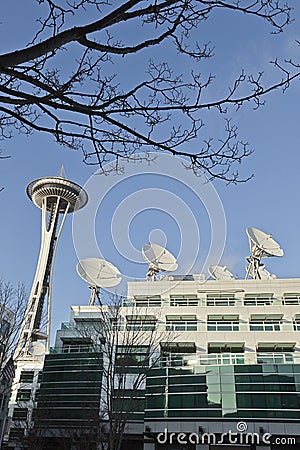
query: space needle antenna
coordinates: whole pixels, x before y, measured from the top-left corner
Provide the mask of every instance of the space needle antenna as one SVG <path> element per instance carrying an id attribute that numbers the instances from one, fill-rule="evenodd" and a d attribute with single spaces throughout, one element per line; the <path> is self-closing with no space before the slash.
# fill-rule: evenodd
<path id="1" fill-rule="evenodd" d="M 39 256 L 35 274 L 22 325 L 15 353 L 15 360 L 23 356 L 34 355 L 36 350 L 40 351 L 43 346 L 46 354 L 49 350 L 50 317 L 51 309 L 52 283 L 53 264 L 59 238 L 67 215 L 84 207 L 89 199 L 84 189 L 77 184 L 63 177 L 64 169 L 63 164 L 59 176 L 40 178 L 33 181 L 27 186 L 27 194 L 34 204 L 42 210 L 41 242 Z"/>
<path id="2" fill-rule="evenodd" d="M 61 167 L 59 175 L 61 178 L 66 178 L 66 174 L 64 166 L 64 164 L 62 164 Z"/>

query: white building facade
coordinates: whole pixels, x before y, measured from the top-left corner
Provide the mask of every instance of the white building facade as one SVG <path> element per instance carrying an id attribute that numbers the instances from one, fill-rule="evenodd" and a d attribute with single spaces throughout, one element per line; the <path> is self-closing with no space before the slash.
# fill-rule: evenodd
<path id="1" fill-rule="evenodd" d="M 229 448 L 244 449 L 290 449 L 300 445 L 300 279 L 238 280 L 206 280 L 200 275 L 188 276 L 167 276 L 155 281 L 128 282 L 128 296 L 120 310 L 119 333 L 141 333 L 146 337 L 150 332 L 154 336 L 157 349 L 148 359 L 149 367 L 143 382 L 138 386 L 140 403 L 126 424 L 122 449 L 133 448 L 137 450 L 201 450 Z M 71 321 L 58 331 L 54 350 L 46 359 L 41 387 L 46 389 L 57 388 L 60 368 L 55 376 L 53 369 L 54 360 L 65 361 L 88 356 L 88 343 L 87 336 L 79 338 L 75 331 L 79 325 L 90 320 L 97 321 L 108 307 L 92 306 L 72 307 Z M 57 416 L 54 428 L 72 419 L 73 425 L 80 424 L 80 405 L 75 403 L 74 390 L 64 397 L 60 406 L 55 404 L 56 411 L 60 408 L 62 416 Z M 80 401 L 95 398 L 95 407 L 102 395 L 100 387 L 104 384 L 100 365 L 95 364 L 95 372 L 91 380 L 95 389 L 94 397 L 82 397 Z M 132 343 L 132 357 L 126 359 L 129 373 L 134 373 L 142 360 L 141 341 L 137 342 L 136 348 Z M 81 395 L 85 393 L 84 380 L 78 370 L 77 387 L 82 383 Z M 69 405 L 69 413 L 64 417 L 65 405 Z M 60 393 L 67 393 L 63 384 Z M 118 358 L 117 348 L 114 357 Z"/>

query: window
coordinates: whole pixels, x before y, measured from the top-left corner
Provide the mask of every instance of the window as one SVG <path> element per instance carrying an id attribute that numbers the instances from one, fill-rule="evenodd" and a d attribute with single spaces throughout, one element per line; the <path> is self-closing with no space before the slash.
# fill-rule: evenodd
<path id="1" fill-rule="evenodd" d="M 257 353 L 257 363 L 260 364 L 282 364 L 293 363 L 293 355 L 288 353 Z"/>
<path id="2" fill-rule="evenodd" d="M 196 295 L 190 294 L 192 295 L 171 295 L 170 298 L 170 306 L 198 306 L 198 302 L 197 295 Z"/>
<path id="3" fill-rule="evenodd" d="M 33 381 L 34 375 L 34 371 L 22 371 L 20 377 L 20 382 L 27 383 L 32 383 Z"/>
<path id="4" fill-rule="evenodd" d="M 176 354 L 179 353 L 195 353 L 196 351 L 196 344 L 193 342 L 181 342 L 175 341 L 177 342 L 161 342 L 160 345 L 161 349 L 161 353 L 163 356 L 172 353 Z"/>
<path id="5" fill-rule="evenodd" d="M 131 412 L 134 414 L 143 413 L 144 415 L 145 405 L 145 389 L 135 389 L 137 390 L 129 389 L 115 389 L 113 393 L 113 407 L 116 407 L 117 411 L 120 409 L 120 404 L 122 405 L 122 409 L 127 414 Z"/>
<path id="6" fill-rule="evenodd" d="M 239 316 L 237 315 L 209 315 L 207 321 L 207 331 L 239 331 Z"/>
<path id="7" fill-rule="evenodd" d="M 92 344 L 91 339 L 79 338 L 67 338 L 69 339 L 62 338 L 63 342 L 62 353 L 75 353 L 88 352 L 93 351 L 93 347 Z"/>
<path id="8" fill-rule="evenodd" d="M 87 352 L 91 351 L 91 346 L 89 345 L 85 345 L 73 344 L 75 345 L 68 344 L 64 344 L 62 348 L 62 352 L 65 353 L 76 353 Z"/>
<path id="9" fill-rule="evenodd" d="M 251 331 L 280 331 L 281 327 L 282 319 L 282 314 L 272 314 L 268 315 L 264 314 L 254 314 L 250 316 L 249 329 Z"/>
<path id="10" fill-rule="evenodd" d="M 294 331 L 300 331 L 300 318 L 295 318 L 293 322 L 293 327 Z"/>
<path id="11" fill-rule="evenodd" d="M 9 435 L 11 439 L 18 438 L 23 438 L 24 434 L 24 429 L 22 428 L 11 428 L 10 433 L 10 435 Z"/>
<path id="12" fill-rule="evenodd" d="M 9 332 L 10 328 L 10 323 L 4 319 L 3 319 L 1 323 L 0 334 L 0 335 L 5 336 L 7 336 Z"/>
<path id="13" fill-rule="evenodd" d="M 207 306 L 235 306 L 235 298 L 234 294 L 207 294 L 206 305 Z"/>
<path id="14" fill-rule="evenodd" d="M 207 324 L 207 331 L 239 331 L 239 322 L 231 321 L 222 322 L 214 321 L 208 321 Z"/>
<path id="15" fill-rule="evenodd" d="M 127 366 L 134 366 L 132 367 L 140 366 L 144 367 L 149 365 L 149 346 L 125 346 L 122 345 L 117 347 L 116 352 L 116 362 L 117 366 L 122 367 Z"/>
<path id="16" fill-rule="evenodd" d="M 96 330 L 101 330 L 103 325 L 103 320 L 99 319 L 100 318 L 88 317 L 82 317 L 80 318 L 75 318 L 74 320 L 76 325 L 75 326 L 73 325 L 73 328 L 81 330 L 85 330 L 89 329 Z M 66 326 L 72 327 L 72 325 L 67 324 L 69 325 Z"/>
<path id="17" fill-rule="evenodd" d="M 136 315 L 132 315 L 130 316 L 126 316 L 127 323 L 125 328 L 129 331 L 152 331 L 155 329 L 157 321 L 156 317 L 151 315 L 145 316 Z"/>
<path id="18" fill-rule="evenodd" d="M 280 331 L 281 321 L 271 320 L 267 320 L 263 321 L 255 320 L 256 321 L 252 321 L 249 323 L 249 327 L 250 331 Z"/>
<path id="19" fill-rule="evenodd" d="M 13 412 L 13 420 L 21 420 L 26 421 L 27 419 L 28 409 L 26 408 L 15 408 Z"/>
<path id="20" fill-rule="evenodd" d="M 194 315 L 182 315 L 174 316 L 176 315 L 172 316 L 166 316 L 166 330 L 183 331 L 197 331 L 197 317 Z"/>
<path id="21" fill-rule="evenodd" d="M 17 393 L 16 401 L 29 401 L 31 397 L 31 390 L 29 389 L 19 389 Z"/>
<path id="22" fill-rule="evenodd" d="M 255 294 L 246 294 L 243 303 L 244 306 L 267 306 L 272 305 L 273 301 L 273 293 L 259 293 Z"/>
<path id="23" fill-rule="evenodd" d="M 300 294 L 298 293 L 288 293 L 284 294 L 282 302 L 283 305 L 299 305 L 300 303 Z"/>
<path id="24" fill-rule="evenodd" d="M 158 294 L 157 296 L 150 296 L 152 297 L 146 296 L 136 296 L 135 299 L 135 303 L 137 307 L 160 307 L 161 305 L 161 298 Z"/>

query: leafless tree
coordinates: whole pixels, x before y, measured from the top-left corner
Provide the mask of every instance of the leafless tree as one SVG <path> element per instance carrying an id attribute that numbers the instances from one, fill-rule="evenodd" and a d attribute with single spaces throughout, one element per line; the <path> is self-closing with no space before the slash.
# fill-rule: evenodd
<path id="1" fill-rule="evenodd" d="M 247 143 L 239 139 L 237 127 L 230 121 L 230 112 L 251 101 L 255 109 L 259 107 L 268 93 L 279 88 L 285 90 L 294 79 L 299 77 L 299 66 L 290 60 L 283 66 L 277 61 L 272 62 L 279 70 L 277 82 L 265 84 L 262 74 L 246 74 L 243 69 L 228 90 L 224 85 L 224 94 L 216 98 L 213 74 L 206 77 L 197 71 L 200 61 L 213 58 L 213 47 L 208 43 L 197 43 L 202 24 L 218 11 L 228 12 L 239 19 L 240 13 L 267 22 L 275 33 L 280 33 L 291 20 L 291 8 L 285 0 L 134 0 L 111 2 L 107 0 L 31 0 L 39 5 L 44 16 L 39 18 L 30 43 L 22 49 L 0 55 L 0 127 L 3 138 L 11 137 L 14 130 L 28 134 L 34 131 L 49 133 L 58 143 L 73 149 L 82 150 L 86 163 L 102 166 L 108 161 L 115 160 L 114 169 L 118 168 L 122 158 L 134 158 L 138 152 L 161 151 L 185 157 L 193 171 L 203 170 L 211 178 L 220 178 L 230 182 L 240 180 L 235 165 L 252 152 Z M 222 134 L 213 138 L 204 138 L 205 117 L 215 111 L 223 117 L 226 123 Z M 135 69 L 131 82 L 123 76 L 129 64 Z M 148 61 L 148 68 L 143 68 L 145 57 Z"/>
<path id="2" fill-rule="evenodd" d="M 23 320 L 26 306 L 26 302 L 27 296 L 24 285 L 20 283 L 16 288 L 10 283 L 3 280 L 5 279 L 0 278 L 0 397 L 1 411 L 4 411 L 4 416 L 7 414 L 8 402 L 13 382 L 13 369 L 11 367 L 8 373 L 6 369 L 10 363 L 10 359 L 13 355 L 18 337 L 20 326 Z M 0 447 L 1 445 L 2 436 L 0 433 Z M 10 365 L 13 366 L 12 360 Z"/>
<path id="3" fill-rule="evenodd" d="M 166 331 L 165 326 L 159 323 L 163 320 L 158 313 L 157 308 L 138 307 L 133 304 L 128 308 L 124 308 L 123 300 L 119 297 L 112 297 L 108 304 L 99 307 L 98 322 L 91 322 L 89 328 L 83 327 L 79 332 L 81 336 L 93 336 L 93 342 L 101 348 L 102 361 L 102 392 L 100 404 L 98 443 L 106 450 L 119 450 L 121 446 L 129 422 L 133 419 L 137 420 L 138 414 L 143 414 L 144 410 L 145 384 L 147 375 L 153 366 L 161 357 L 159 342 L 175 340 L 175 331 Z"/>
<path id="4" fill-rule="evenodd" d="M 1 344 L 0 363 L 1 372 L 9 356 L 13 354 L 18 337 L 21 324 L 24 318 L 27 296 L 25 288 L 23 284 L 19 284 L 16 288 L 9 282 L 4 281 L 4 279 L 0 278 L 0 346 Z"/>
<path id="5" fill-rule="evenodd" d="M 98 448 L 102 450 L 120 450 L 124 438 L 128 431 L 128 426 L 131 420 L 139 421 L 144 412 L 146 378 L 153 365 L 161 359 L 160 342 L 169 342 L 175 339 L 175 331 L 167 331 L 159 315 L 158 308 L 140 308 L 133 305 L 127 308 L 122 307 L 122 300 L 118 297 L 112 297 L 107 305 L 97 307 L 88 318 L 76 317 L 76 324 L 73 330 L 73 344 L 72 355 L 76 355 L 75 350 L 82 352 L 92 351 L 97 357 L 97 370 L 101 372 L 101 395 L 97 409 L 91 409 L 90 405 L 82 405 L 85 420 L 74 429 L 71 424 L 62 425 L 65 429 L 53 425 L 53 433 L 63 436 L 66 441 L 72 442 L 75 448 L 84 450 L 86 444 L 91 448 Z M 38 425 L 40 432 L 51 432 L 51 420 L 46 420 L 52 416 L 50 409 L 43 420 Z M 43 408 L 43 403 L 38 403 L 38 410 Z M 46 407 L 50 407 L 46 398 Z M 72 342 L 69 335 L 68 342 Z"/>

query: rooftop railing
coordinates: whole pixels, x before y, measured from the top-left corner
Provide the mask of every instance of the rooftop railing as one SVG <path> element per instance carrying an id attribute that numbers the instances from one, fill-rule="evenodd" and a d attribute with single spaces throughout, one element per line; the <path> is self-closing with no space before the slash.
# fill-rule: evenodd
<path id="1" fill-rule="evenodd" d="M 154 299 L 150 298 L 142 300 L 137 298 L 129 299 L 124 299 L 122 306 L 125 307 L 144 308 L 167 307 L 181 307 L 179 306 L 188 307 L 219 307 L 226 306 L 231 307 L 246 306 L 250 307 L 263 306 L 300 306 L 300 297 L 294 296 L 296 297 L 256 297 L 253 294 L 253 297 L 248 296 L 244 298 L 240 297 L 212 297 L 195 299 L 194 297 L 188 298 L 168 298 Z"/>
<path id="2" fill-rule="evenodd" d="M 192 367 L 212 365 L 230 365 L 247 364 L 251 365 L 256 364 L 300 364 L 300 353 L 255 353 L 246 352 L 244 353 L 229 353 L 207 354 L 175 354 L 160 358 L 156 361 L 153 367 L 157 368 L 170 367 Z"/>
<path id="3" fill-rule="evenodd" d="M 77 343 L 79 344 L 68 344 L 61 346 L 51 347 L 50 350 L 50 354 L 55 354 L 80 353 L 84 353 L 101 352 L 101 346 L 96 345 L 92 344 L 81 344 Z"/>

